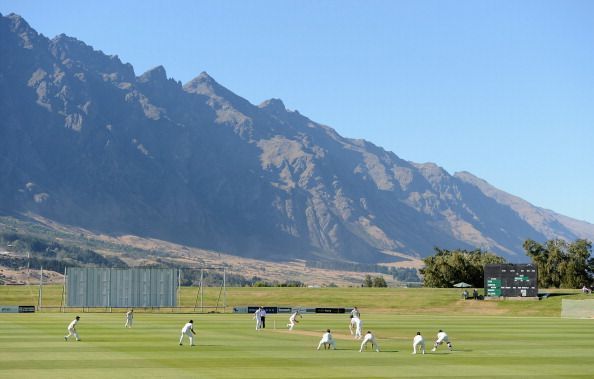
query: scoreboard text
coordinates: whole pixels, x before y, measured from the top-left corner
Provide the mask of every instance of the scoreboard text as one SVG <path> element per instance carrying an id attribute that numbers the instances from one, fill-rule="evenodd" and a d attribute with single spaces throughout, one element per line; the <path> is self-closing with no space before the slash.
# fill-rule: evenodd
<path id="1" fill-rule="evenodd" d="M 537 272 L 536 266 L 531 264 L 487 264 L 484 269 L 485 277 L 484 275 L 485 292 L 486 296 L 493 297 L 538 297 Z"/>

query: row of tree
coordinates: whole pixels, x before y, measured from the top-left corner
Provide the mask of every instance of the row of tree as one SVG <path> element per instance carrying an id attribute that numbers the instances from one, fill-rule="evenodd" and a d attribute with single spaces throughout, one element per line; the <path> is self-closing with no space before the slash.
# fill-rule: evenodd
<path id="1" fill-rule="evenodd" d="M 464 282 L 470 284 L 474 287 L 483 287 L 484 283 L 484 265 L 505 263 L 505 259 L 494 254 L 479 249 L 470 251 L 462 249 L 452 250 L 441 249 L 435 246 L 435 255 L 424 258 L 423 261 L 425 265 L 420 271 L 423 276 L 423 283 L 425 287 L 448 288 L 459 282 Z"/>
<path id="2" fill-rule="evenodd" d="M 377 276 L 372 278 L 372 276 L 368 274 L 369 275 L 366 275 L 363 282 L 362 287 L 374 287 L 383 288 L 387 287 L 387 282 L 386 282 L 384 277 L 382 276 Z"/>
<path id="3" fill-rule="evenodd" d="M 594 258 L 591 258 L 592 242 L 582 239 L 577 240 L 574 242 L 569 242 L 559 239 L 553 239 L 541 244 L 532 240 L 528 240 L 524 242 L 523 246 L 526 253 L 537 267 L 538 273 L 538 286 L 544 288 L 580 288 L 585 285 L 590 287 L 594 272 Z"/>
<path id="4" fill-rule="evenodd" d="M 538 272 L 538 285 L 542 288 L 580 288 L 585 285 L 591 286 L 594 275 L 594 260 L 591 256 L 592 248 L 592 242 L 582 239 L 570 242 L 559 239 L 553 239 L 541 244 L 532 240 L 525 241 L 523 245 L 526 254 L 537 268 Z M 425 267 L 419 271 L 423 276 L 423 283 L 425 287 L 448 288 L 459 282 L 465 282 L 475 287 L 484 287 L 484 265 L 489 264 L 499 264 L 506 263 L 505 259 L 494 254 L 479 249 L 470 251 L 461 249 L 453 250 L 440 249 L 436 247 L 435 254 L 423 259 Z"/>

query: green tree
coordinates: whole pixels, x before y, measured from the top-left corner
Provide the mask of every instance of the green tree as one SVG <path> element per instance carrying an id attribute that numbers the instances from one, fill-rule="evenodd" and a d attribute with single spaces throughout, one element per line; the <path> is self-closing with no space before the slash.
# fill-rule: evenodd
<path id="1" fill-rule="evenodd" d="M 387 284 L 383 276 L 377 276 L 373 278 L 373 287 L 378 287 L 383 288 L 387 287 Z"/>
<path id="2" fill-rule="evenodd" d="M 363 284 L 363 287 L 373 287 L 373 281 L 371 275 L 370 276 L 369 274 L 365 276 Z"/>
<path id="3" fill-rule="evenodd" d="M 547 270 L 548 252 L 544 246 L 540 244 L 535 241 L 529 239 L 523 243 L 523 247 L 526 253 L 531 259 L 534 265 L 536 265 L 538 273 L 538 277 L 537 281 L 539 287 L 545 288 L 549 288 L 550 286 L 548 282 L 549 277 L 546 273 Z"/>
<path id="4" fill-rule="evenodd" d="M 594 272 L 594 268 L 591 264 L 590 258 L 592 249 L 592 242 L 584 239 L 579 239 L 569 245 L 567 250 L 568 260 L 562 282 L 565 287 L 570 288 L 578 288 L 586 285 L 590 285 Z"/>
<path id="5" fill-rule="evenodd" d="M 550 282 L 552 287 L 559 288 L 562 283 L 562 272 L 564 272 L 567 261 L 565 251 L 567 247 L 566 241 L 559 239 L 548 240 L 546 246 L 548 252 L 547 271 L 550 278 Z"/>
<path id="6" fill-rule="evenodd" d="M 526 253 L 537 267 L 538 271 L 538 286 L 544 288 L 578 288 L 584 285 L 590 285 L 594 271 L 594 261 L 590 258 L 591 254 L 592 244 L 589 240 L 579 239 L 574 242 L 570 243 L 560 239 L 552 239 L 543 244 L 530 240 L 525 241 L 523 245 Z"/>
<path id="7" fill-rule="evenodd" d="M 420 270 L 423 277 L 424 286 L 429 287 L 447 288 L 458 282 L 466 282 L 476 287 L 482 287 L 484 283 L 484 265 L 492 263 L 505 263 L 505 259 L 489 252 L 484 252 L 479 249 L 471 251 L 460 249 L 451 251 L 435 247 L 436 254 L 422 259 L 426 266 Z"/>

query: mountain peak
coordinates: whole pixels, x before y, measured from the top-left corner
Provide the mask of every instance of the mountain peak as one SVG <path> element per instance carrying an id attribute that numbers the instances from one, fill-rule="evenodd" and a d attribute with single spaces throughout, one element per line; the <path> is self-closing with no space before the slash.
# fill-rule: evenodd
<path id="1" fill-rule="evenodd" d="M 24 18 L 17 14 L 13 13 L 11 13 L 6 16 L 3 16 L 0 12 L 0 17 L 5 17 L 12 22 L 15 26 L 14 30 L 25 29 L 33 30 L 29 24 L 28 24 Z"/>
<path id="2" fill-rule="evenodd" d="M 276 114 L 286 112 L 287 110 L 282 100 L 276 98 L 272 98 L 261 103 L 258 107 Z"/>
<path id="3" fill-rule="evenodd" d="M 187 92 L 211 95 L 217 92 L 217 88 L 221 87 L 206 71 L 202 71 L 200 75 L 196 77 L 184 85 L 183 87 Z"/>
<path id="4" fill-rule="evenodd" d="M 22 46 L 30 50 L 38 39 L 39 35 L 21 16 L 11 12 L 8 16 L 2 16 L 0 13 L 0 18 L 7 21 L 8 27 L 12 32 L 16 34 L 21 41 Z"/>
<path id="5" fill-rule="evenodd" d="M 207 82 L 216 82 L 206 71 L 202 71 L 196 79 L 195 77 L 195 79 Z"/>
<path id="6" fill-rule="evenodd" d="M 139 77 L 139 82 L 143 82 L 143 83 L 151 81 L 160 82 L 162 82 L 167 81 L 167 77 L 165 68 L 161 65 L 160 65 L 148 70 Z"/>
<path id="7" fill-rule="evenodd" d="M 61 33 L 53 38 L 52 40 L 55 41 L 72 42 L 76 42 L 80 44 L 84 44 L 83 43 L 74 37 L 71 37 L 65 34 L 66 33 Z"/>
<path id="8" fill-rule="evenodd" d="M 100 50 L 96 50 L 91 46 L 73 37 L 61 33 L 50 41 L 50 51 L 53 56 L 62 61 L 67 59 L 78 62 L 91 70 L 97 71 L 107 75 L 114 80 L 133 82 L 135 77 L 133 68 L 129 63 L 123 64 L 117 55 L 107 55 Z"/>
<path id="9" fill-rule="evenodd" d="M 480 188 L 454 178 L 436 164 L 407 162 L 369 142 L 345 139 L 334 130 L 288 110 L 280 99 L 269 99 L 257 107 L 217 82 L 205 71 L 181 88 L 159 65 L 138 77 L 115 56 L 108 56 L 74 38 L 62 34 L 49 43 L 17 16 L 0 18 L 0 75 L 2 79 L 0 102 L 0 119 L 10 121 L 2 125 L 0 135 L 10 135 L 10 143 L 0 150 L 0 163 L 12 170 L 0 170 L 0 210 L 7 213 L 30 213 L 78 227 L 119 235 L 133 234 L 240 255 L 283 260 L 304 259 L 368 263 L 386 262 L 393 253 L 418 258 L 430 253 L 435 246 L 447 249 L 487 246 L 508 257 L 519 260 L 525 238 L 537 240 L 560 236 L 568 240 L 578 237 L 594 240 L 594 225 L 563 218 L 486 185 Z M 478 180 L 464 172 L 457 177 Z M 37 183 L 33 189 L 26 182 Z"/>

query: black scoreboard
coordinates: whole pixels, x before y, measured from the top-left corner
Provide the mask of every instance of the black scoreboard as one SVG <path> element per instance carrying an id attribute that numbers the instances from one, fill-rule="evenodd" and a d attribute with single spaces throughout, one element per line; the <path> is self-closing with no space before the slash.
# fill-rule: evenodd
<path id="1" fill-rule="evenodd" d="M 487 264 L 484 269 L 484 275 L 485 295 L 491 297 L 538 297 L 537 270 L 536 265 L 528 264 Z"/>

